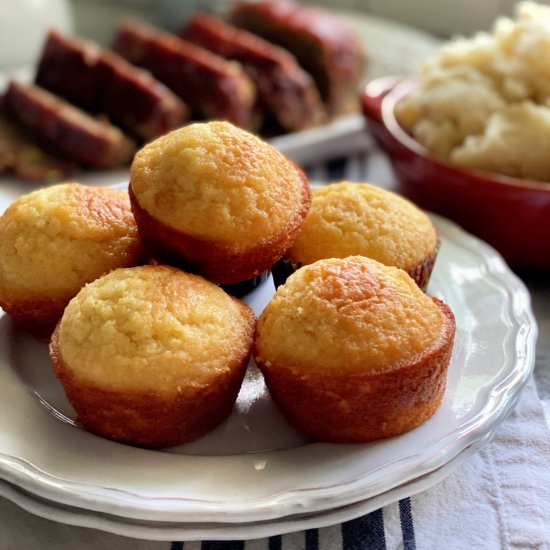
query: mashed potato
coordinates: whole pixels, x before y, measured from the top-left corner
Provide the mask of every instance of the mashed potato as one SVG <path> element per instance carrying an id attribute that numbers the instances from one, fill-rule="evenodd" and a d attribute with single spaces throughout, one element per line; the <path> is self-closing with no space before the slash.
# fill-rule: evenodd
<path id="1" fill-rule="evenodd" d="M 399 104 L 397 115 L 404 128 L 434 154 L 463 167 L 492 171 L 523 178 L 550 181 L 550 158 L 547 152 L 550 145 L 550 30 L 550 7 L 530 2 L 523 2 L 517 5 L 516 19 L 502 18 L 496 21 L 491 33 L 481 33 L 471 38 L 459 38 L 443 46 L 437 56 L 426 61 L 421 70 L 419 88 Z"/>

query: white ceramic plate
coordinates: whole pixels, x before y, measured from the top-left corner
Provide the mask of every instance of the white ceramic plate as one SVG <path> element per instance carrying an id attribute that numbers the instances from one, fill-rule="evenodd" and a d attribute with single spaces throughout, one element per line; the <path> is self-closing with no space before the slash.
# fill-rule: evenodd
<path id="1" fill-rule="evenodd" d="M 152 522 L 144 520 L 134 520 L 56 503 L 29 493 L 7 482 L 0 480 L 0 495 L 10 500 L 32 514 L 51 520 L 67 524 L 97 529 L 124 536 L 149 540 L 180 541 L 213 540 L 250 540 L 315 528 L 319 528 L 338 524 L 361 516 L 409 496 L 419 493 L 445 478 L 464 460 L 476 451 L 485 442 L 489 440 L 492 434 L 488 432 L 487 436 L 463 451 L 453 459 L 440 468 L 421 477 L 369 499 L 346 506 L 316 513 L 300 514 L 263 522 L 223 523 Z"/>
<path id="2" fill-rule="evenodd" d="M 232 416 L 214 432 L 195 443 L 161 452 L 139 449 L 107 441 L 78 428 L 73 421 L 74 415 L 51 371 L 45 347 L 16 330 L 6 315 L 0 319 L 0 478 L 35 496 L 60 504 L 131 520 L 158 522 L 208 522 L 237 524 L 271 521 L 307 513 L 315 514 L 369 500 L 442 468 L 469 447 L 488 438 L 512 408 L 533 367 L 536 329 L 527 291 L 494 250 L 444 219 L 433 217 L 441 232 L 442 247 L 428 291 L 446 301 L 457 315 L 457 333 L 444 401 L 434 416 L 415 430 L 393 439 L 365 445 L 335 445 L 307 442 L 284 423 L 268 396 L 260 374 L 252 365 Z M 246 298 L 259 313 L 274 290 L 270 280 Z"/>

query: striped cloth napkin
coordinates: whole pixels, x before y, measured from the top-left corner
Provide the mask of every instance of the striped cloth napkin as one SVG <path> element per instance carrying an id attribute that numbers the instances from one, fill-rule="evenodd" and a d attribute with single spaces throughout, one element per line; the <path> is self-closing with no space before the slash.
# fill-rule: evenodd
<path id="1" fill-rule="evenodd" d="M 550 549 L 550 433 L 534 381 L 530 379 L 517 406 L 498 430 L 490 443 L 464 461 L 446 478 L 424 491 L 357 518 L 333 526 L 245 541 L 151 541 L 134 539 L 82 527 L 77 527 L 54 522 L 31 515 L 5 499 L 0 499 L 0 550 L 73 550 L 333 550 L 432 549 L 461 550 L 466 548 L 511 549 Z M 353 181 L 369 181 L 391 189 L 394 182 L 385 157 L 371 147 L 369 152 L 336 159 L 320 165 L 305 165 L 312 181 L 326 182 L 347 179 Z M 539 355 L 536 360 L 548 363 L 537 366 L 550 372 L 549 356 Z"/>

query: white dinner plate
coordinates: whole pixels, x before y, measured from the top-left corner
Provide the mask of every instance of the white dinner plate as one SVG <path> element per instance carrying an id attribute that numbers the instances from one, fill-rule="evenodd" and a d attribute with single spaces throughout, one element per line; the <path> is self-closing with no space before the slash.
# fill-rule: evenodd
<path id="1" fill-rule="evenodd" d="M 29 493 L 7 482 L 0 480 L 0 495 L 10 500 L 28 512 L 43 518 L 67 524 L 96 529 L 111 533 L 138 539 L 173 541 L 220 540 L 250 540 L 334 525 L 359 517 L 409 496 L 419 493 L 445 478 L 461 463 L 492 437 L 492 433 L 488 432 L 485 437 L 464 450 L 440 468 L 409 482 L 369 499 L 346 506 L 315 513 L 308 513 L 293 515 L 282 518 L 260 522 L 224 523 L 202 522 L 158 522 L 142 520 L 134 520 L 56 503 Z"/>
<path id="2" fill-rule="evenodd" d="M 0 478 L 41 499 L 130 521 L 235 524 L 276 521 L 304 514 L 317 514 L 366 501 L 434 472 L 451 462 L 466 449 L 486 440 L 511 410 L 533 367 L 536 329 L 526 289 L 493 249 L 443 218 L 433 217 L 441 233 L 442 246 L 428 291 L 448 302 L 457 319 L 457 332 L 444 400 L 434 416 L 416 429 L 395 438 L 364 445 L 338 445 L 308 442 L 287 426 L 272 403 L 257 369 L 251 365 L 233 414 L 223 425 L 197 442 L 163 451 L 145 450 L 111 442 L 84 431 L 74 423 L 74 414 L 51 371 L 46 348 L 16 329 L 6 316 L 0 317 Z M 258 313 L 274 291 L 271 280 L 246 297 Z"/>

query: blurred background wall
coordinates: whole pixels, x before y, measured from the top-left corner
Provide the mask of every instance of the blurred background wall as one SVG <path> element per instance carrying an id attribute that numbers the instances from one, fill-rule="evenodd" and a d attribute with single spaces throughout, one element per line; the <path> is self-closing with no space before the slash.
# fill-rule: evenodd
<path id="1" fill-rule="evenodd" d="M 310 3 L 343 10 L 354 10 L 375 15 L 419 28 L 444 37 L 456 34 L 470 34 L 478 30 L 487 29 L 498 15 L 511 15 L 517 0 L 309 0 Z M 149 21 L 169 26 L 185 13 L 201 7 L 216 8 L 223 5 L 224 0 L 69 0 L 72 4 L 77 29 L 81 34 L 101 40 L 108 40 L 112 33 L 112 28 L 120 14 L 131 12 Z M 550 0 L 543 0 L 539 3 L 550 3 Z"/>
<path id="2" fill-rule="evenodd" d="M 220 10 L 232 0 L 16 0 L 0 0 L 0 68 L 33 63 L 38 56 L 46 30 L 51 26 L 57 26 L 63 31 L 73 32 L 79 36 L 86 37 L 104 45 L 108 45 L 114 35 L 117 24 L 121 17 L 131 15 L 154 24 L 173 30 L 182 24 L 187 15 L 199 9 Z M 497 15 L 511 15 L 518 0 L 301 0 L 342 11 L 353 11 L 379 17 L 431 33 L 443 38 L 458 34 L 469 35 L 478 30 L 488 30 Z M 550 3 L 550 0 L 539 0 L 543 3 Z"/>

